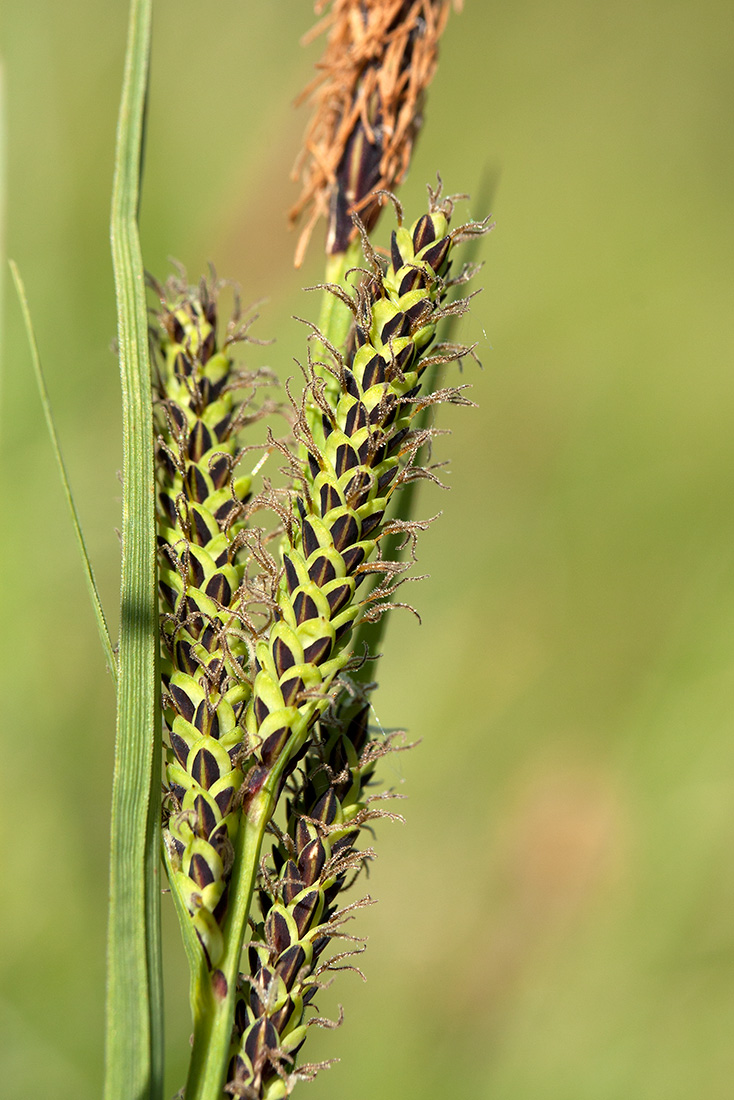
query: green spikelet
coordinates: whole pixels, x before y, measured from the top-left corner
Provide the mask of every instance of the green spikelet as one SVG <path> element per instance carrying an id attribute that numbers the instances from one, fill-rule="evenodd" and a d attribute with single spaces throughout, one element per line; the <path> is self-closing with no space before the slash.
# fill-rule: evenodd
<path id="1" fill-rule="evenodd" d="M 239 817 L 235 799 L 243 778 L 239 765 L 244 734 L 239 722 L 250 693 L 245 601 L 242 589 L 244 566 L 237 551 L 251 479 L 234 475 L 242 426 L 258 415 L 248 402 L 265 377 L 237 369 L 228 351 L 231 344 L 245 335 L 232 329 L 221 351 L 217 348 L 217 313 L 214 289 L 203 283 L 196 291 L 176 286 L 158 289 L 163 306 L 154 335 L 156 355 L 157 496 L 165 721 L 168 738 L 166 778 L 168 785 L 166 842 L 173 871 L 172 884 L 188 910 L 211 967 L 216 965 L 222 950 L 221 926 L 226 909 L 227 882 Z"/>
<path id="2" fill-rule="evenodd" d="M 305 1064 L 294 1071 L 295 1056 L 306 1036 L 305 1009 L 321 986 L 320 975 L 329 970 L 330 965 L 362 950 L 361 941 L 343 935 L 342 927 L 357 906 L 369 903 L 367 898 L 340 911 L 336 901 L 348 878 L 353 879 L 371 853 L 359 851 L 355 848 L 362 826 L 385 813 L 369 806 L 364 791 L 374 772 L 375 760 L 392 749 L 391 739 L 369 740 L 367 725 L 368 705 L 348 708 L 351 715 L 346 722 L 321 723 L 321 737 L 312 742 L 292 784 L 288 813 L 288 830 L 272 848 L 273 868 L 261 880 L 260 903 L 265 918 L 254 927 L 248 951 L 251 975 L 242 981 L 235 1016 L 235 1041 L 230 1062 L 228 1094 L 250 1100 L 279 1100 L 288 1095 L 298 1080 L 311 1077 L 319 1067 Z M 321 958 L 333 937 L 352 939 L 357 946 L 325 962 Z"/>
<path id="3" fill-rule="evenodd" d="M 431 359 L 424 354 L 435 335 L 436 323 L 448 312 L 442 305 L 452 249 L 457 238 L 486 230 L 478 222 L 449 233 L 450 200 L 439 206 L 438 195 L 432 195 L 431 209 L 409 230 L 401 226 L 392 236 L 390 263 L 384 271 L 365 240 L 374 273 L 355 291 L 354 351 L 329 378 L 314 372 L 296 430 L 309 456 L 303 491 L 295 492 L 295 508 L 285 539 L 282 577 L 276 594 L 278 617 L 267 639 L 257 643 L 257 671 L 244 722 L 258 762 L 256 773 L 298 755 L 315 720 L 328 707 L 330 684 L 351 658 L 346 642 L 361 606 L 355 594 L 368 573 L 396 574 L 399 568 L 375 555 L 381 538 L 396 527 L 385 522 L 385 511 L 396 487 L 420 473 L 410 466 L 425 434 L 411 433 L 411 420 L 421 406 L 420 379 L 428 363 L 458 358 L 467 348 L 440 348 Z M 425 398 L 463 401 L 457 389 Z M 456 312 L 465 301 L 448 308 Z M 333 288 L 343 299 L 344 290 Z"/>

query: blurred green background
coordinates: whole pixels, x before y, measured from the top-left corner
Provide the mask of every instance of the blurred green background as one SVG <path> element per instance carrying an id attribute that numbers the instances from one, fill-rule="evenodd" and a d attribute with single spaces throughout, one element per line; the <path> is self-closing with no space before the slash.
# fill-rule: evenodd
<path id="1" fill-rule="evenodd" d="M 444 514 L 421 539 L 419 570 L 433 575 L 410 591 L 424 624 L 399 614 L 390 627 L 375 710 L 384 726 L 405 725 L 423 744 L 387 765 L 387 780 L 408 796 L 405 826 L 384 824 L 368 889 L 381 903 L 360 915 L 357 931 L 370 934 L 366 983 L 342 974 L 320 1007 L 347 1015 L 340 1031 L 313 1033 L 306 1057 L 342 1059 L 302 1095 L 411 1100 L 468 1096 L 499 1100 L 729 1100 L 734 1094 L 734 389 L 732 320 L 734 13 L 730 0 L 613 0 L 609 3 L 466 0 L 465 12 L 450 21 L 404 201 L 414 217 L 438 168 L 450 190 L 475 191 L 486 164 L 498 179 L 479 297 L 463 334 L 478 341 L 484 371 L 465 366 L 478 409 L 443 410 L 439 457 L 451 459 L 451 494 L 427 488 L 419 510 Z M 32 378 L 18 308 L 6 282 L 2 424 L 2 647 L 3 797 L 0 1076 L 4 1098 L 92 1099 L 101 1086 L 108 824 L 114 704 Z M 9 200 L 7 246 L 25 277 L 62 440 L 105 604 L 116 621 L 121 448 L 114 303 L 107 228 L 114 134 L 127 14 L 122 2 L 7 0 L 0 14 L 8 107 Z M 298 273 L 284 214 L 297 192 L 288 177 L 308 115 L 290 106 L 319 52 L 298 45 L 313 16 L 307 0 L 157 0 L 142 234 L 147 266 L 162 277 L 173 254 L 195 275 L 209 262 L 242 284 L 244 301 L 266 298 L 258 333 L 279 342 L 253 356 L 288 377 L 304 347 L 304 331 L 290 315 L 314 315 L 318 302 L 300 289 L 322 278 L 317 244 Z M 186 981 L 172 916 L 166 904 L 170 1095 L 181 1084 L 188 1045 Z"/>

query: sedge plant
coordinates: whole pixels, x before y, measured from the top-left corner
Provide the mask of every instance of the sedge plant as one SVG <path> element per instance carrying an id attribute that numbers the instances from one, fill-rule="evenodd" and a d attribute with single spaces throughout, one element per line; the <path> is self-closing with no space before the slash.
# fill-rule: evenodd
<path id="1" fill-rule="evenodd" d="M 475 268 L 456 265 L 462 244 L 486 233 L 488 222 L 456 219 L 456 199 L 430 187 L 426 208 L 407 220 L 395 192 L 407 171 L 451 4 L 446 0 L 320 0 L 315 6 L 327 47 L 307 93 L 315 108 L 295 172 L 303 187 L 291 217 L 302 225 L 295 261 L 300 264 L 319 218 L 326 221 L 326 269 L 319 317 L 308 325 L 300 376 L 279 386 L 277 373 L 245 365 L 253 315 L 223 308 L 225 285 L 212 274 L 192 285 L 180 274 L 164 283 L 145 273 L 137 225 L 151 32 L 151 0 L 132 0 L 113 194 L 112 233 L 124 415 L 121 634 L 113 654 L 98 599 L 98 619 L 118 686 L 118 720 L 113 791 L 105 1100 L 159 1100 L 163 1092 L 160 904 L 164 876 L 176 910 L 189 966 L 193 1037 L 188 1075 L 180 1095 L 189 1100 L 280 1100 L 319 1069 L 302 1051 L 312 1025 L 329 1025 L 317 1012 L 318 995 L 334 970 L 355 966 L 365 944 L 350 923 L 370 897 L 349 891 L 374 853 L 372 822 L 393 814 L 378 783 L 380 758 L 407 746 L 401 734 L 386 735 L 370 723 L 379 634 L 410 571 L 423 522 L 412 514 L 416 483 L 437 478 L 431 462 L 432 412 L 440 403 L 469 404 L 463 384 L 439 384 L 439 371 L 473 353 L 451 339 L 450 325 L 469 308 L 462 290 Z M 387 210 L 394 224 L 380 245 L 380 216 Z"/>

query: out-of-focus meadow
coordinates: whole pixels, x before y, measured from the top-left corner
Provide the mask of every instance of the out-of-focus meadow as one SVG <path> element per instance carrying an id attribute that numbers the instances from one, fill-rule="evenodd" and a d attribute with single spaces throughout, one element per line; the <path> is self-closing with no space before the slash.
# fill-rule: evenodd
<path id="1" fill-rule="evenodd" d="M 375 712 L 383 726 L 406 725 L 422 745 L 387 765 L 388 781 L 406 795 L 406 825 L 382 825 L 368 889 L 380 904 L 360 914 L 355 931 L 370 934 L 365 986 L 354 974 L 341 974 L 321 1007 L 346 1016 L 340 1031 L 312 1033 L 306 1058 L 341 1057 L 302 1096 L 437 1100 L 448 1096 L 511 1100 L 730 1100 L 734 1070 L 734 331 L 732 320 L 734 13 L 728 0 L 614 0 L 610 3 L 466 0 L 464 13 L 451 19 L 410 179 L 400 194 L 412 217 L 422 212 L 425 185 L 440 169 L 449 190 L 476 191 L 486 165 L 496 182 L 480 295 L 462 335 L 476 340 L 484 369 L 464 365 L 478 409 L 442 410 L 438 458 L 451 458 L 450 494 L 427 486 L 419 511 L 444 514 L 421 539 L 418 570 L 432 575 L 409 592 L 424 625 L 402 612 L 390 625 Z M 101 1093 L 108 822 L 114 719 L 113 701 L 29 365 L 17 304 L 6 280 L 2 406 L 2 870 L 0 1079 L 6 1099 L 90 1100 Z M 116 624 L 121 447 L 114 302 L 107 228 L 114 134 L 127 15 L 125 2 L 6 0 L 1 15 L 9 132 L 7 249 L 24 274 L 63 444 L 106 608 Z M 313 16 L 308 1 L 157 0 L 142 229 L 146 266 L 163 277 L 175 255 L 194 276 L 210 261 L 241 284 L 245 302 L 264 298 L 257 332 L 278 342 L 253 354 L 287 378 L 304 352 L 304 329 L 291 315 L 314 316 L 318 301 L 300 289 L 323 278 L 318 240 L 298 273 L 284 213 L 297 194 L 288 176 L 308 114 L 291 106 L 319 52 L 298 45 Z M 186 978 L 173 917 L 165 904 L 170 1095 L 181 1085 L 188 1045 Z"/>

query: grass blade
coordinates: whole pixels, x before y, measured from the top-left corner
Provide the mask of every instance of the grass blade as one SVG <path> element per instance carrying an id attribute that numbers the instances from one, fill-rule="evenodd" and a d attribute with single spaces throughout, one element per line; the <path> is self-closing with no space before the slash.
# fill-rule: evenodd
<path id="1" fill-rule="evenodd" d="M 123 401 L 124 463 L 122 539 L 121 622 L 119 657 L 118 709 L 112 808 L 105 1100 L 155 1100 L 162 1095 L 163 1050 L 160 921 L 160 728 L 152 412 L 144 274 L 137 223 L 150 44 L 151 0 L 132 0 L 124 80 L 118 125 L 112 205 L 111 236 L 118 314 L 118 335 Z"/>
<path id="2" fill-rule="evenodd" d="M 34 371 L 48 431 L 66 499 L 68 504 L 81 558 L 91 602 L 108 667 L 115 681 L 117 680 L 117 664 L 86 545 L 61 450 L 46 386 L 23 280 L 14 261 L 10 259 L 9 263 L 22 311 Z"/>
<path id="3" fill-rule="evenodd" d="M 4 64 L 0 54 L 0 367 L 3 361 L 4 341 L 4 277 L 5 273 L 3 260 L 5 255 L 5 242 L 7 199 L 6 168 L 6 134 L 7 128 L 6 111 Z M 0 391 L 0 408 L 2 400 L 2 395 Z"/>

